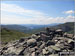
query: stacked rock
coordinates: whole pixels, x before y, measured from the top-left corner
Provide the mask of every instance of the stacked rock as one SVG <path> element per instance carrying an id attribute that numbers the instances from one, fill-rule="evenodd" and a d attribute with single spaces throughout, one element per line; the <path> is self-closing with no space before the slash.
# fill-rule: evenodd
<path id="1" fill-rule="evenodd" d="M 61 30 L 63 29 L 56 29 L 58 30 L 47 28 L 46 27 L 46 31 L 44 31 L 34 34 L 31 36 L 27 38 L 28 37 L 24 38 L 24 37 L 19 40 L 13 41 L 11 44 L 10 42 L 4 47 L 0 49 L 0 55 L 11 56 L 9 55 L 14 55 L 19 56 L 17 55 L 28 56 L 58 56 L 59 54 L 58 53 L 66 51 L 67 53 L 67 51 L 71 52 L 74 51 L 75 47 L 74 49 L 74 45 L 75 41 L 71 38 L 73 38 L 73 35 L 71 34 L 65 33 Z"/>

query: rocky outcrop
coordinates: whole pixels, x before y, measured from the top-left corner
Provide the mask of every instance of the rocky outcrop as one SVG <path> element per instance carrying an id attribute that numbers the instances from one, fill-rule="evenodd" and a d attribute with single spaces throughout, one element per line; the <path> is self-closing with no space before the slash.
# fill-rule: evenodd
<path id="1" fill-rule="evenodd" d="M 55 55 L 53 56 L 58 56 L 58 53 L 66 51 L 67 53 L 67 51 L 71 52 L 69 51 L 74 51 L 75 47 L 74 49 L 74 45 L 75 41 L 71 38 L 75 37 L 71 34 L 64 33 L 61 29 L 55 30 L 52 29 L 52 30 L 48 28 L 47 28 L 45 32 L 41 32 L 34 34 L 31 36 L 27 38 L 22 38 L 19 40 L 15 40 L 17 41 L 10 42 L 4 47 L 0 49 L 0 55 L 6 55 L 4 56 L 15 55 L 30 56 L 50 56 Z"/>

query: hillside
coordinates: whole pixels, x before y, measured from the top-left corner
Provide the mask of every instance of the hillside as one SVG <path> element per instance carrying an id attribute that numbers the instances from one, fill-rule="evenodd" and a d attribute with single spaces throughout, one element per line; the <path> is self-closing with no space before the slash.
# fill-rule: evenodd
<path id="1" fill-rule="evenodd" d="M 29 34 L 27 34 L 13 30 L 9 30 L 5 28 L 1 28 L 1 41 L 4 42 L 8 42 L 12 40 L 20 39 L 22 37 L 26 37 L 31 35 Z"/>
<path id="2" fill-rule="evenodd" d="M 25 32 L 25 33 L 29 30 L 31 30 L 29 28 L 21 25 L 1 25 L 2 28 L 6 28 L 10 30 L 16 30 L 21 32 Z"/>
<path id="3" fill-rule="evenodd" d="M 63 24 L 62 24 L 52 27 L 53 28 L 58 29 L 59 28 L 63 29 L 63 31 L 70 33 L 72 33 L 73 35 L 74 31 L 74 22 L 68 22 Z"/>
<path id="4" fill-rule="evenodd" d="M 54 29 L 59 29 L 60 28 L 65 32 L 74 34 L 74 22 L 66 22 L 68 23 L 59 24 L 61 25 L 52 26 L 48 26 L 49 28 Z M 47 27 L 42 27 L 44 28 L 40 28 L 32 30 L 30 31 L 33 33 L 40 32 L 41 31 L 45 31 L 45 28 Z"/>

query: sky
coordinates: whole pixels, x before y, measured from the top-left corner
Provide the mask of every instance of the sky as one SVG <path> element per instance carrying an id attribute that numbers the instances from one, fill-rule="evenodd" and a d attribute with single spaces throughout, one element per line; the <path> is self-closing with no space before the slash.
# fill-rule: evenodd
<path id="1" fill-rule="evenodd" d="M 60 0 L 56 1 L 55 0 L 53 1 L 1 1 L 1 24 L 47 24 L 58 23 L 73 22 L 75 17 L 74 14 L 75 13 L 74 8 L 74 1 L 73 0 L 67 1 L 58 1 Z"/>

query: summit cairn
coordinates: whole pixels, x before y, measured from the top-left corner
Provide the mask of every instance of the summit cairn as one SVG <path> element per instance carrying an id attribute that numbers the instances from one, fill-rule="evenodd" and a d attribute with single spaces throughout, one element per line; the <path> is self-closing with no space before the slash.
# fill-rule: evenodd
<path id="1" fill-rule="evenodd" d="M 24 37 L 19 40 L 14 41 L 10 42 L 0 49 L 0 55 L 9 56 L 13 55 L 12 56 L 14 55 L 19 56 L 19 55 L 26 56 L 59 56 L 59 53 L 62 52 L 73 52 L 75 48 L 74 49 L 74 45 L 75 41 L 73 40 L 74 36 L 73 34 L 69 34 L 65 32 L 64 33 L 62 29 L 58 29 L 54 30 L 56 29 L 51 29 L 47 27 L 46 30 L 47 31 L 42 31 L 38 33 L 32 34 L 32 36 L 31 36 L 27 38 L 28 37 L 24 38 Z"/>

